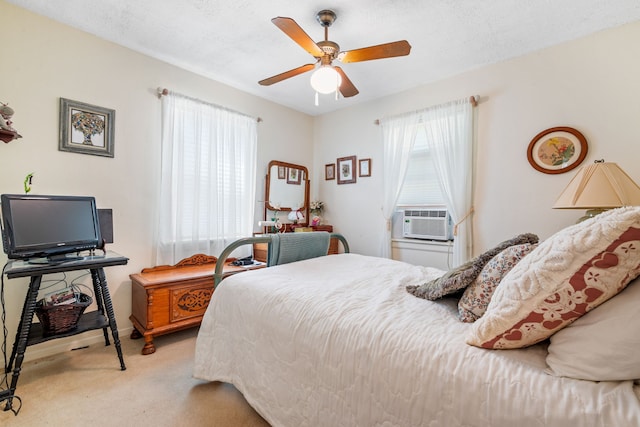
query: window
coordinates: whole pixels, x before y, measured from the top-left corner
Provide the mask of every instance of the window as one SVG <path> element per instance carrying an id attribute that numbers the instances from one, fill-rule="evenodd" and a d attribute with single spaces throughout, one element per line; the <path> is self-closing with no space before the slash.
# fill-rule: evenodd
<path id="1" fill-rule="evenodd" d="M 382 250 L 382 256 L 391 257 L 391 240 L 395 227 L 394 214 L 398 207 L 398 193 L 402 191 L 407 176 L 408 162 L 411 158 L 418 134 L 424 131 L 426 136 L 420 135 L 428 146 L 427 157 L 433 157 L 434 170 L 437 174 L 437 182 L 441 184 L 446 207 L 454 224 L 453 266 L 460 265 L 472 257 L 472 231 L 470 218 L 473 211 L 472 201 L 473 179 L 473 117 L 472 104 L 469 99 L 460 99 L 419 111 L 383 119 L 382 124 L 386 178 L 383 190 L 383 215 L 386 220 Z M 407 193 L 411 195 L 410 189 L 414 180 L 413 175 L 406 180 Z M 418 190 L 414 193 L 426 197 L 432 196 L 434 192 Z M 418 170 L 431 170 L 426 165 Z M 408 196 L 404 193 L 402 201 L 406 202 Z M 421 142 L 416 147 L 417 152 L 421 146 Z M 426 183 L 434 181 L 425 178 Z"/>
<path id="2" fill-rule="evenodd" d="M 163 98 L 162 167 L 156 262 L 160 264 L 174 264 L 184 258 L 200 253 L 217 256 L 230 242 L 252 234 L 255 206 L 255 181 L 257 138 L 257 123 L 255 119 L 200 101 L 171 93 Z"/>
<path id="3" fill-rule="evenodd" d="M 397 204 L 398 207 L 415 206 L 445 206 L 445 200 L 436 174 L 433 157 L 431 156 L 427 147 L 426 132 L 421 126 L 417 133 L 415 142 L 411 152 L 406 175 Z"/>

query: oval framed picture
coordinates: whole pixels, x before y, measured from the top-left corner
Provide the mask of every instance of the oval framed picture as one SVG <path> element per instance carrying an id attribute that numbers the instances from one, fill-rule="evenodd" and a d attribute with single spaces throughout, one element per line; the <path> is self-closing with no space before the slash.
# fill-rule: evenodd
<path id="1" fill-rule="evenodd" d="M 549 174 L 559 174 L 567 172 L 575 168 L 585 159 L 588 149 L 586 138 L 576 129 L 569 127 L 554 127 L 541 132 L 533 138 L 528 147 L 527 156 L 529 162 L 533 168 L 541 172 Z"/>

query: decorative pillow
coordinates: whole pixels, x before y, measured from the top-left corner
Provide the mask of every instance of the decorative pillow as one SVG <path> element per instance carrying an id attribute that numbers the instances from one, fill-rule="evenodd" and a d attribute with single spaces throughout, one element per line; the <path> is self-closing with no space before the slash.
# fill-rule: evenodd
<path id="1" fill-rule="evenodd" d="M 608 211 L 590 219 L 562 230 L 543 242 L 510 271 L 496 290 L 484 316 L 474 323 L 467 338 L 467 343 L 478 347 L 507 349 L 524 347 L 540 342 L 621 291 L 630 281 L 640 274 L 640 207 L 625 207 Z"/>
<path id="2" fill-rule="evenodd" d="M 640 379 L 640 309 L 640 279 L 635 279 L 621 293 L 574 322 L 551 337 L 546 360 L 549 367 L 547 372 L 553 375 L 593 381 L 619 381 Z"/>
<path id="3" fill-rule="evenodd" d="M 484 267 L 478 276 L 465 290 L 458 304 L 459 319 L 464 322 L 474 322 L 484 314 L 492 296 L 502 279 L 521 259 L 535 248 L 537 244 L 527 244 L 511 246 L 501 252 L 489 261 Z"/>
<path id="4" fill-rule="evenodd" d="M 494 248 L 482 254 L 460 266 L 446 273 L 442 277 L 420 285 L 411 285 L 406 287 L 408 292 L 418 297 L 430 300 L 435 300 L 456 292 L 468 286 L 478 275 L 486 263 L 503 250 L 511 246 L 526 243 L 537 243 L 539 238 L 535 234 L 525 233 L 503 242 Z"/>

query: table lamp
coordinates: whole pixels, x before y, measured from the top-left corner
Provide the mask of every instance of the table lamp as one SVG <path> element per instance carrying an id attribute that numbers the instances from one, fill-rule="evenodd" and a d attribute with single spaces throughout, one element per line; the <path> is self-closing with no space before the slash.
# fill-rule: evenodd
<path id="1" fill-rule="evenodd" d="M 587 209 L 586 214 L 577 221 L 580 222 L 596 215 L 606 210 L 623 206 L 640 205 L 640 187 L 615 163 L 597 160 L 592 164 L 583 166 L 573 178 L 555 202 L 553 209 Z"/>

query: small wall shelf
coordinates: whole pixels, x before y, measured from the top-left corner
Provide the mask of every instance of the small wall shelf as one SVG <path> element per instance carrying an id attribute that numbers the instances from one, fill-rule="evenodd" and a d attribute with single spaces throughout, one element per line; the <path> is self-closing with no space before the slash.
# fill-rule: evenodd
<path id="1" fill-rule="evenodd" d="M 0 140 L 5 141 L 3 142 L 8 143 L 15 139 L 21 138 L 21 135 L 14 131 L 9 131 L 4 129 L 0 129 Z"/>

